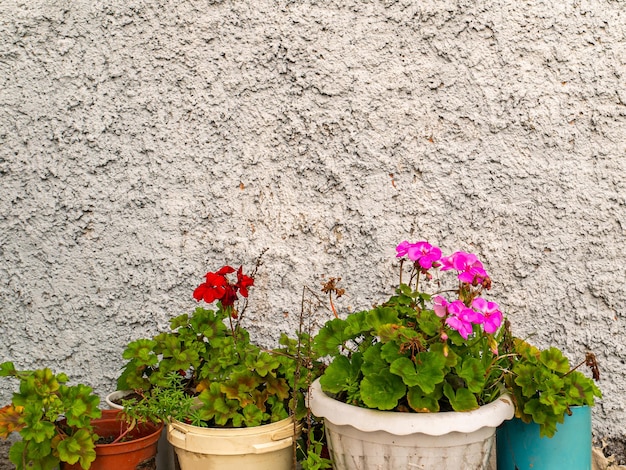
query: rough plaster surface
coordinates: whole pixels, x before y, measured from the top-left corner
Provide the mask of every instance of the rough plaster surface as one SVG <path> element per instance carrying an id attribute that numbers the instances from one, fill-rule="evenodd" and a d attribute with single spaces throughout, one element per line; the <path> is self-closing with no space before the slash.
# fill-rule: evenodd
<path id="1" fill-rule="evenodd" d="M 169 317 L 195 308 L 191 293 L 206 272 L 227 263 L 251 267 L 260 251 L 268 247 L 251 298 L 248 327 L 264 342 L 296 327 L 303 285 L 318 289 L 323 276 L 341 276 L 349 294 L 340 302 L 344 313 L 384 299 L 398 280 L 393 246 L 401 240 L 427 239 L 448 251 L 463 249 L 478 253 L 495 281 L 490 297 L 505 307 L 517 335 L 533 334 L 536 344 L 561 346 L 573 361 L 594 350 L 601 364 L 604 398 L 593 413 L 596 436 L 623 436 L 626 417 L 626 296 L 624 292 L 626 257 L 626 3 L 606 0 L 306 1 L 266 0 L 163 2 L 155 0 L 57 1 L 0 1 L 0 357 L 26 368 L 49 366 L 93 386 L 101 395 L 113 389 L 126 342 L 166 328 Z M 11 387 L 3 382 L 0 394 L 6 402 Z"/>

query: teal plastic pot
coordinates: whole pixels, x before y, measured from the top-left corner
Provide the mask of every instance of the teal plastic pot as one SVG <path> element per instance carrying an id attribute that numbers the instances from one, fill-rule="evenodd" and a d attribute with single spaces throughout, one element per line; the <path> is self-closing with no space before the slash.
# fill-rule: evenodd
<path id="1" fill-rule="evenodd" d="M 571 470 L 590 470 L 592 466 L 592 454 L 591 408 L 587 406 L 572 407 L 572 416 L 566 416 L 563 423 L 557 425 L 557 432 L 552 438 L 540 437 L 538 424 L 532 423 L 527 424 L 516 418 L 504 422 L 498 429 L 496 433 L 497 451 L 497 470 L 552 470 L 561 468 Z"/>

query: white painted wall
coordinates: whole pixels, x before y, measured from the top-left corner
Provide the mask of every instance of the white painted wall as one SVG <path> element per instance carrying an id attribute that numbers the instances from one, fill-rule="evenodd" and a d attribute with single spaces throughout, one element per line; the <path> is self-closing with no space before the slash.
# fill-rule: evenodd
<path id="1" fill-rule="evenodd" d="M 495 281 L 491 297 L 504 306 L 519 336 L 534 333 L 537 344 L 561 346 L 572 359 L 582 359 L 586 350 L 595 351 L 601 363 L 604 399 L 594 411 L 596 436 L 624 436 L 626 338 L 625 253 L 626 215 L 626 5 L 623 1 L 595 0 L 532 1 L 288 0 L 189 1 L 125 0 L 83 1 L 2 0 L 0 12 L 0 358 L 27 368 L 49 365 L 105 393 L 113 388 L 127 341 L 165 329 L 170 317 L 195 308 L 191 293 L 206 271 L 228 263 L 250 267 L 263 248 L 269 248 L 252 294 L 248 326 L 264 342 L 296 326 L 303 285 L 318 289 L 322 276 L 342 276 L 349 295 L 341 302 L 345 312 L 382 300 L 397 281 L 393 247 L 401 240 L 427 239 L 449 252 L 460 248 L 478 253 Z M 8 387 L 3 383 L 0 395 L 8 401 Z"/>

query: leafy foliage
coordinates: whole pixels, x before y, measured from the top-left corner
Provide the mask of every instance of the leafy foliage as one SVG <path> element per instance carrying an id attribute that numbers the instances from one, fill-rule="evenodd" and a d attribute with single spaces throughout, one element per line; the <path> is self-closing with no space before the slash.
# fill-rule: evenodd
<path id="1" fill-rule="evenodd" d="M 511 369 L 512 373 L 507 378 L 507 385 L 513 396 L 516 406 L 516 416 L 526 423 L 534 422 L 539 425 L 541 436 L 551 437 L 555 434 L 557 423 L 562 423 L 566 414 L 571 414 L 570 407 L 584 405 L 593 406 L 596 397 L 601 397 L 601 392 L 592 379 L 578 371 L 572 369 L 568 360 L 559 349 L 552 347 L 546 350 L 541 351 L 521 339 L 513 338 L 510 352 L 512 359 Z"/>
<path id="2" fill-rule="evenodd" d="M 309 428 L 306 437 L 307 442 L 301 442 L 298 447 L 298 460 L 302 470 L 323 470 L 333 468 L 327 448 L 324 447 L 324 428 L 318 423 L 309 423 Z"/>
<path id="3" fill-rule="evenodd" d="M 31 371 L 18 371 L 10 361 L 0 365 L 0 376 L 17 378 L 19 382 L 19 392 L 14 393 L 12 403 L 0 409 L 0 437 L 6 438 L 13 432 L 18 432 L 23 440 L 13 443 L 9 453 L 9 459 L 15 464 L 17 469 L 50 470 L 58 467 L 60 462 L 72 464 L 78 463 L 86 470 L 96 458 L 95 443 L 98 437 L 93 431 L 90 420 L 101 417 L 101 412 L 98 407 L 99 397 L 93 394 L 91 388 L 82 384 L 67 386 L 68 377 L 64 374 L 55 374 L 48 368 Z"/>
<path id="4" fill-rule="evenodd" d="M 141 339 L 131 342 L 122 355 L 128 360 L 118 380 L 118 390 L 134 389 L 144 396 L 141 404 L 127 406 L 135 418 L 163 421 L 173 418 L 202 426 L 245 427 L 275 422 L 287 418 L 292 410 L 298 419 L 305 414 L 303 393 L 307 388 L 307 381 L 298 372 L 302 348 L 309 340 L 308 334 L 302 334 L 298 341 L 283 335 L 279 347 L 271 351 L 265 350 L 250 342 L 249 334 L 239 323 L 231 324 L 231 311 L 218 303 L 218 310 L 212 310 L 198 307 L 192 315 L 182 315 L 172 319 L 169 330 L 150 339 Z"/>
<path id="5" fill-rule="evenodd" d="M 324 390 L 335 395 L 341 400 L 354 405 L 381 410 L 432 412 L 447 410 L 464 411 L 473 409 L 496 398 L 500 393 L 504 378 L 500 363 L 502 359 L 491 352 L 488 334 L 476 327 L 470 341 L 463 340 L 456 331 L 451 331 L 432 309 L 425 308 L 424 303 L 429 297 L 415 291 L 403 284 L 391 298 L 382 305 L 349 316 L 345 319 L 331 319 L 314 338 L 314 350 L 319 356 L 330 355 L 331 361 L 320 380 Z M 450 341 L 441 340 L 444 330 Z"/>

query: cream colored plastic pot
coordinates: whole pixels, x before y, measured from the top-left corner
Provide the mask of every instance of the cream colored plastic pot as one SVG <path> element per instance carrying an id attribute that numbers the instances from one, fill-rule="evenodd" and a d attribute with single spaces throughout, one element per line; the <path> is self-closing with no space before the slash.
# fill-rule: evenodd
<path id="1" fill-rule="evenodd" d="M 327 441 L 335 470 L 389 470 L 402 469 L 475 470 L 486 469 L 494 442 L 496 427 L 514 416 L 514 406 L 509 396 L 504 395 L 499 399 L 474 411 L 464 412 L 406 413 L 371 410 L 350 405 L 331 398 L 323 392 L 318 378 L 310 387 L 309 406 L 313 414 L 324 419 Z"/>
<path id="2" fill-rule="evenodd" d="M 291 470 L 293 466 L 293 444 L 300 431 L 300 426 L 294 426 L 293 417 L 278 422 L 266 425 L 244 428 L 202 428 L 175 421 L 168 426 L 168 440 L 174 447 L 177 455 L 181 470 L 212 470 L 225 469 L 248 470 Z"/>

